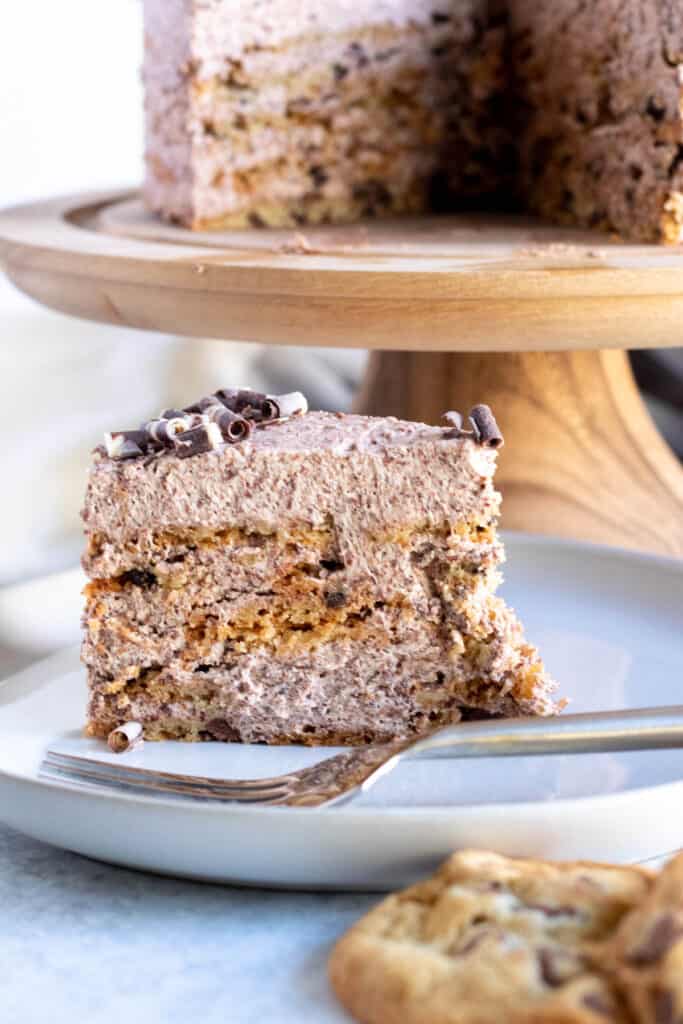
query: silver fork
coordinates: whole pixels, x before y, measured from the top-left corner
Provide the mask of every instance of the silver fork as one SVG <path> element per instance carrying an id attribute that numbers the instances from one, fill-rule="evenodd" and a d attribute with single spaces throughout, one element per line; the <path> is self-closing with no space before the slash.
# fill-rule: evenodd
<path id="1" fill-rule="evenodd" d="M 441 758 L 499 757 L 683 748 L 683 705 L 612 712 L 565 715 L 548 718 L 525 718 L 463 722 L 424 734 L 420 738 L 355 748 L 297 771 L 271 778 L 230 780 L 162 772 L 48 750 L 39 773 L 46 778 L 152 794 L 265 806 L 330 807 L 346 802 L 371 788 L 381 778 L 389 774 L 405 758 Z"/>

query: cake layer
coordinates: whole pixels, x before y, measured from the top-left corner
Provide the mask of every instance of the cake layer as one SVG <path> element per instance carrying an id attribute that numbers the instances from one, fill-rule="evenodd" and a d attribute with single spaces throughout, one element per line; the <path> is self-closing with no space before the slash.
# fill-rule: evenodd
<path id="1" fill-rule="evenodd" d="M 446 657 L 454 642 L 461 648 L 459 626 L 472 635 L 486 611 L 486 601 L 498 582 L 496 568 L 503 555 L 492 528 L 480 528 L 482 537 L 491 533 L 491 543 L 477 544 L 462 534 L 479 535 L 477 526 L 445 527 L 438 531 L 403 531 L 397 538 L 367 543 L 364 562 L 347 568 L 341 562 L 328 560 L 333 551 L 321 549 L 315 558 L 313 547 L 289 549 L 273 538 L 258 548 L 249 544 L 204 548 L 188 553 L 184 562 L 149 563 L 147 568 L 129 570 L 116 579 L 95 581 L 88 586 L 85 616 L 88 632 L 83 651 L 85 663 L 107 673 L 116 684 L 146 667 L 173 662 L 189 668 L 203 667 L 264 644 L 279 652 L 366 632 L 388 608 L 399 608 L 406 619 L 412 616 L 438 629 L 433 643 L 439 643 Z"/>
<path id="2" fill-rule="evenodd" d="M 487 521 L 497 515 L 500 499 L 492 484 L 496 453 L 469 437 L 451 437 L 453 431 L 399 420 L 325 413 L 312 413 L 257 431 L 246 441 L 206 453 L 198 458 L 180 459 L 170 451 L 146 458 L 119 462 L 99 453 L 90 471 L 84 514 L 86 534 L 108 549 L 121 548 L 141 531 L 198 528 L 211 530 L 229 527 L 267 533 L 289 528 L 326 529 L 333 525 L 339 557 L 346 566 L 363 565 L 367 537 L 382 537 L 392 529 L 440 527 L 444 522 Z"/>
<path id="3" fill-rule="evenodd" d="M 234 659 L 193 672 L 175 665 L 146 670 L 124 686 L 115 686 L 95 673 L 90 676 L 89 732 L 102 736 L 127 719 L 142 722 L 147 738 L 226 739 L 245 742 L 276 742 L 333 743 L 380 741 L 416 733 L 429 726 L 457 720 L 461 708 L 496 714 L 544 714 L 556 710 L 549 695 L 551 687 L 534 649 L 520 642 L 522 631 L 512 612 L 499 602 L 490 607 L 490 627 L 496 631 L 481 645 L 479 664 L 466 680 L 460 677 L 456 663 L 445 660 L 435 627 L 419 620 L 406 621 L 397 610 L 383 610 L 365 634 L 336 639 L 289 654 L 276 654 L 264 647 Z"/>

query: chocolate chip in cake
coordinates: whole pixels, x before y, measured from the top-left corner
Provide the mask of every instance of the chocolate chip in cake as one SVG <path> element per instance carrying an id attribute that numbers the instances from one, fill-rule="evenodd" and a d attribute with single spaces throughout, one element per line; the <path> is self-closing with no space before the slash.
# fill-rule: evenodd
<path id="1" fill-rule="evenodd" d="M 663 915 L 657 920 L 644 940 L 633 949 L 627 953 L 626 958 L 631 965 L 638 967 L 649 966 L 659 961 L 683 935 L 683 924 L 675 918 L 673 914 L 668 913 Z"/>
<path id="2" fill-rule="evenodd" d="M 472 934 L 470 938 L 461 946 L 456 949 L 452 955 L 457 956 L 465 956 L 473 951 L 488 937 L 495 934 L 495 929 L 490 927 L 485 928 L 480 928 Z"/>
<path id="3" fill-rule="evenodd" d="M 579 916 L 579 911 L 576 907 L 570 906 L 554 906 L 543 904 L 539 904 L 527 903 L 527 909 L 537 911 L 545 915 L 546 917 L 553 918 L 562 916 L 575 917 Z"/>
<path id="4" fill-rule="evenodd" d="M 565 950 L 559 948 L 543 947 L 538 953 L 539 970 L 543 981 L 550 987 L 558 987 L 577 975 L 582 970 L 582 962 L 579 957 Z"/>
<path id="5" fill-rule="evenodd" d="M 320 567 L 330 573 L 338 572 L 344 569 L 344 563 L 341 561 L 333 559 L 324 559 L 320 560 Z"/>
<path id="6" fill-rule="evenodd" d="M 241 738 L 240 733 L 224 719 L 215 718 L 206 723 L 205 727 L 205 731 L 214 739 L 225 742 L 240 742 Z"/>
<path id="7" fill-rule="evenodd" d="M 654 1024 L 683 1024 L 683 1014 L 677 1014 L 676 1000 L 673 992 L 667 989 L 659 989 L 654 994 Z"/>
<path id="8" fill-rule="evenodd" d="M 315 165 L 310 168 L 309 173 L 316 187 L 321 188 L 326 184 L 329 179 L 328 175 L 324 168 L 320 165 Z"/>
<path id="9" fill-rule="evenodd" d="M 610 1019 L 615 1019 L 615 1007 L 613 1003 L 609 1002 L 601 992 L 588 993 L 582 997 L 581 1002 L 584 1006 L 600 1016 Z"/>
<path id="10" fill-rule="evenodd" d="M 354 42 L 349 45 L 348 50 L 349 53 L 356 61 L 358 69 L 366 67 L 370 62 L 363 46 L 359 42 Z"/>
<path id="11" fill-rule="evenodd" d="M 343 607 L 347 602 L 347 597 L 343 592 L 339 591 L 335 592 L 330 592 L 325 594 L 325 603 L 328 608 L 333 609 Z"/>
<path id="12" fill-rule="evenodd" d="M 652 118 L 655 122 L 660 122 L 664 119 L 666 112 L 666 104 L 661 100 L 651 95 L 648 99 L 645 110 L 647 115 Z"/>
<path id="13" fill-rule="evenodd" d="M 129 584 L 145 589 L 149 589 L 157 585 L 157 578 L 153 572 L 149 570 L 132 569 L 124 572 L 120 578 L 122 583 Z"/>
<path id="14" fill-rule="evenodd" d="M 336 63 L 332 65 L 335 81 L 341 81 L 348 76 L 349 71 L 348 67 L 340 63 Z"/>

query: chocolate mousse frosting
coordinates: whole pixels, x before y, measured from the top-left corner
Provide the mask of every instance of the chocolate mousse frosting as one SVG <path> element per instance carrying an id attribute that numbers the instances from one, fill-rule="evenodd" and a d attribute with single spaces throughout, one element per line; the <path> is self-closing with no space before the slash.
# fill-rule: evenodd
<path id="1" fill-rule="evenodd" d="M 184 458 L 173 444 L 126 459 L 98 448 L 91 468 L 83 514 L 87 543 L 83 564 L 89 576 L 83 652 L 90 682 L 89 730 L 102 737 L 129 720 L 141 722 L 146 738 L 214 739 L 251 742 L 348 743 L 403 736 L 466 714 L 551 713 L 553 685 L 512 611 L 495 594 L 504 551 L 494 529 L 501 499 L 492 485 L 501 434 L 487 406 L 472 409 L 466 427 L 451 415 L 445 427 L 353 415 L 301 411 L 282 402 L 276 418 L 256 418 L 240 441 L 228 440 Z"/>

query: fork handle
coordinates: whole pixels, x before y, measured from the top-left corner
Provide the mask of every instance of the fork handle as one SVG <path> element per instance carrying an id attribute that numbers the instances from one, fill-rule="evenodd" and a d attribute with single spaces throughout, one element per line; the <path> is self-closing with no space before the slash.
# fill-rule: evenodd
<path id="1" fill-rule="evenodd" d="M 546 755 L 660 749 L 683 747 L 683 705 L 609 712 L 574 714 L 549 717 L 505 719 L 465 722 L 444 728 L 419 740 L 404 753 L 406 757 L 426 758 Z"/>

